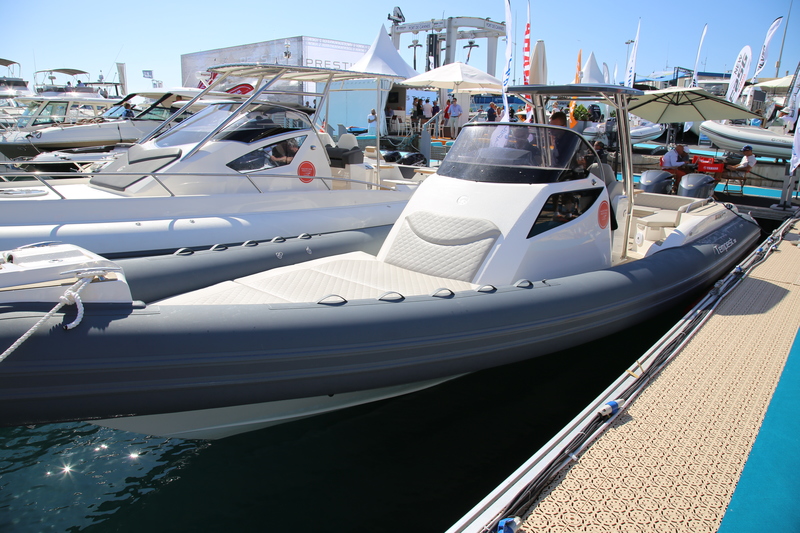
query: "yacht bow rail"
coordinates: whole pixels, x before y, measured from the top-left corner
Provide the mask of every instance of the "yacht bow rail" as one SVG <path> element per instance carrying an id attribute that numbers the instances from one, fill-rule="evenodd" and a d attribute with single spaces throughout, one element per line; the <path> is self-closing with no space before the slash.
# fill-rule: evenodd
<path id="1" fill-rule="evenodd" d="M 86 180 L 99 174 L 93 173 L 63 172 L 51 172 L 47 173 L 18 171 L 20 172 L 4 172 L 0 177 L 0 198 L 7 197 L 21 196 L 19 189 L 42 185 L 61 199 L 68 199 L 53 186 L 59 185 L 59 179 L 67 180 L 74 183 L 76 179 Z M 173 192 L 164 182 L 163 178 L 175 176 L 185 177 L 222 178 L 228 179 L 235 177 L 245 180 L 251 185 L 256 193 L 263 194 L 269 194 L 274 191 L 263 191 L 252 179 L 257 178 L 299 179 L 298 174 L 261 174 L 256 172 L 238 175 L 213 173 L 167 173 L 115 172 L 114 175 L 122 178 L 134 176 L 143 178 L 152 177 L 171 197 L 190 196 L 194 194 L 182 194 Z M 335 176 L 317 176 L 312 178 L 320 180 L 328 190 L 334 190 L 329 182 L 336 182 L 374 189 L 388 190 L 389 188 L 371 181 Z M 159 195 L 143 195 L 139 197 L 154 197 Z M 197 194 L 207 194 L 198 192 Z"/>

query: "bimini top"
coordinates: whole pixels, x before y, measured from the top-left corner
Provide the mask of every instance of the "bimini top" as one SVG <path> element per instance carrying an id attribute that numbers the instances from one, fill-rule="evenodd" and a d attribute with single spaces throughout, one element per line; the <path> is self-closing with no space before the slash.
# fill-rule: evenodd
<path id="1" fill-rule="evenodd" d="M 77 69 L 61 68 L 63 69 L 48 69 L 36 71 L 35 74 L 46 73 L 58 73 L 67 75 L 71 76 L 84 75 L 89 75 L 89 73 L 85 71 Z"/>
<path id="2" fill-rule="evenodd" d="M 360 72 L 337 69 L 330 69 L 292 65 L 285 65 L 261 63 L 238 63 L 234 64 L 227 64 L 209 68 L 209 72 L 221 75 L 249 78 L 270 77 L 280 75 L 281 80 L 288 81 L 324 83 L 330 81 L 342 81 L 356 79 L 388 78 L 387 74 Z"/>
<path id="3" fill-rule="evenodd" d="M 640 90 L 622 86 L 614 85 L 574 84 L 566 84 L 564 85 L 533 85 L 511 86 L 507 87 L 506 92 L 516 94 L 525 94 L 545 96 L 568 97 L 603 97 L 609 95 L 618 95 L 639 96 L 645 93 Z"/>

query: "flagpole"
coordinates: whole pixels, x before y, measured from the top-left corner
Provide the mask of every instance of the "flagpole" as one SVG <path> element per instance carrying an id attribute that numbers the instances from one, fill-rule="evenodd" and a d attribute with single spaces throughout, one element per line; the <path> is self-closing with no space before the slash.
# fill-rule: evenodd
<path id="1" fill-rule="evenodd" d="M 791 11 L 793 0 L 790 0 L 790 4 L 786 19 L 786 24 L 784 28 L 784 31 L 779 57 L 776 63 L 776 78 L 780 77 L 779 73 L 783 50 L 784 48 L 786 33 L 788 28 L 789 22 L 789 18 Z"/>

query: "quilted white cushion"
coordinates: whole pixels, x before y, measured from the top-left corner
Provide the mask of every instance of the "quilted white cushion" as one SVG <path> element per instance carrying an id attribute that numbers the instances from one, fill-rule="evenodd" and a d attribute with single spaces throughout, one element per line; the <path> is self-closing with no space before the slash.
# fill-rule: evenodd
<path id="1" fill-rule="evenodd" d="M 453 291 L 476 289 L 477 285 L 461 281 L 433 276 L 411 271 L 379 261 L 374 256 L 361 252 L 355 252 L 345 255 L 321 259 L 256 274 L 163 300 L 159 303 L 163 305 L 201 305 L 254 304 L 315 302 L 331 294 L 336 294 L 348 300 L 377 298 L 389 291 L 395 291 L 405 296 L 430 294 L 440 288 L 447 288 Z"/>
<path id="2" fill-rule="evenodd" d="M 420 211 L 412 213 L 403 220 L 402 225 L 386 256 L 386 262 L 406 269 L 434 276 L 470 282 L 472 280 L 501 232 L 491 221 L 482 219 L 455 217 Z"/>

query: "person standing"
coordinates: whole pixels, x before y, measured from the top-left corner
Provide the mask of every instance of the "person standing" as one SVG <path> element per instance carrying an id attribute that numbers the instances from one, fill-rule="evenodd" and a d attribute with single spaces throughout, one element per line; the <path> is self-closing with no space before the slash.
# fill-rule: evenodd
<path id="1" fill-rule="evenodd" d="M 497 119 L 497 108 L 495 103 L 491 102 L 487 111 L 487 121 L 490 122 L 495 122 Z"/>
<path id="2" fill-rule="evenodd" d="M 463 112 L 462 108 L 458 103 L 456 98 L 454 97 L 450 106 L 450 116 L 449 123 L 453 139 L 457 138 L 459 125 L 461 116 Z"/>
<path id="3" fill-rule="evenodd" d="M 368 117 L 368 134 L 375 136 L 378 119 L 378 117 L 375 109 L 372 109 Z"/>
<path id="4" fill-rule="evenodd" d="M 427 120 L 428 120 L 433 117 L 432 111 L 433 107 L 430 102 L 429 98 L 428 97 L 422 107 L 423 111 L 423 117 Z"/>

